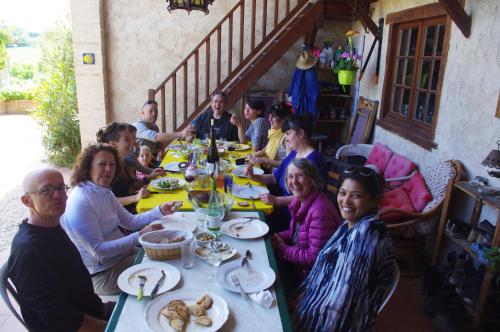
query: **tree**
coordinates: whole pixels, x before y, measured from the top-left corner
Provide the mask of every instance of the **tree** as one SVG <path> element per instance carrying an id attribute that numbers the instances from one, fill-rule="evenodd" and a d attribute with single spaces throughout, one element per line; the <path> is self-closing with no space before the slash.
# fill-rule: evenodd
<path id="1" fill-rule="evenodd" d="M 11 39 L 10 35 L 8 31 L 5 27 L 5 26 L 0 25 L 0 70 L 4 69 L 7 63 L 8 58 L 8 54 L 6 48 L 7 43 L 9 43 Z"/>
<path id="2" fill-rule="evenodd" d="M 35 99 L 38 103 L 37 111 L 33 115 L 41 124 L 43 128 L 43 142 L 48 154 L 49 161 L 57 165 L 67 166 L 73 163 L 81 148 L 80 135 L 78 116 L 72 42 L 72 34 L 68 20 L 57 22 L 51 29 L 42 35 L 42 59 L 40 64 L 41 76 L 40 85 L 35 95 Z"/>

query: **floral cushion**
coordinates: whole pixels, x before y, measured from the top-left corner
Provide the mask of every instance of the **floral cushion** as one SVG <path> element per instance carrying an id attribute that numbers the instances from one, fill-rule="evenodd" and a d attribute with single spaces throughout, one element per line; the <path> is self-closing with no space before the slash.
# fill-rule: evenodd
<path id="1" fill-rule="evenodd" d="M 410 197 L 407 192 L 407 191 L 400 187 L 391 191 L 387 192 L 383 194 L 381 204 L 379 208 L 380 210 L 380 219 L 385 222 L 396 222 L 401 220 L 401 213 L 396 212 L 392 212 L 386 213 L 385 211 L 392 208 L 401 210 L 401 212 L 406 212 L 411 213 L 415 212 Z"/>
<path id="2" fill-rule="evenodd" d="M 426 182 L 428 188 L 433 198 L 425 207 L 422 212 L 425 212 L 431 210 L 436 206 L 440 204 L 444 198 L 446 194 L 447 187 L 450 180 L 453 180 L 456 174 L 456 170 L 452 162 L 448 161 L 446 162 L 439 162 L 434 164 L 427 168 L 423 169 L 422 174 Z"/>
<path id="3" fill-rule="evenodd" d="M 427 187 L 424 179 L 420 173 L 417 172 L 411 177 L 412 178 L 400 187 L 406 191 L 412 203 L 413 207 L 416 212 L 421 212 L 425 207 L 432 199 L 432 196 Z"/>
<path id="4" fill-rule="evenodd" d="M 390 149 L 383 145 L 379 143 L 375 143 L 366 161 L 365 165 L 375 165 L 380 172 L 384 174 L 387 165 L 393 153 Z"/>

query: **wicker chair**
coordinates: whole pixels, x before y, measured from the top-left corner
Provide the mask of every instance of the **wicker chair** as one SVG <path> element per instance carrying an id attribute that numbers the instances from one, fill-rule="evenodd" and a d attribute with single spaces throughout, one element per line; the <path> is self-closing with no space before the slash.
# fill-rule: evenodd
<path id="1" fill-rule="evenodd" d="M 350 145 L 345 145 L 339 148 L 336 153 L 336 159 L 338 160 L 342 160 L 348 158 L 346 157 L 355 156 L 361 156 L 365 158 L 367 158 L 370 153 L 373 146 L 374 145 L 368 144 L 348 144 Z"/>
<path id="2" fill-rule="evenodd" d="M 460 162 L 456 160 L 451 160 L 444 162 L 438 162 L 422 171 L 422 175 L 433 198 L 424 208 L 422 212 L 418 213 L 410 213 L 395 208 L 387 209 L 381 212 L 381 218 L 385 214 L 390 214 L 399 213 L 399 221 L 385 224 L 392 235 L 395 259 L 401 264 L 409 266 L 409 271 L 403 274 L 412 275 L 419 274 L 420 257 L 425 245 L 425 237 L 419 234 L 415 227 L 420 223 L 427 220 L 431 220 L 438 216 L 446 197 L 450 194 L 454 183 L 459 180 L 462 174 L 462 167 Z"/>

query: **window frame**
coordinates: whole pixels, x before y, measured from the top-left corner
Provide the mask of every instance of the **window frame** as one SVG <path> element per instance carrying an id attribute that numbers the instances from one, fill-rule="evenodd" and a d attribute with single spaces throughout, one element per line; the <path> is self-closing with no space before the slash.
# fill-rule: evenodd
<path id="1" fill-rule="evenodd" d="M 440 99 L 448 52 L 452 21 L 439 2 L 394 13 L 388 14 L 385 23 L 389 24 L 388 41 L 387 46 L 385 75 L 382 94 L 380 119 L 377 121 L 377 125 L 406 139 L 428 150 L 438 147 L 434 140 L 439 112 Z M 420 81 L 422 55 L 426 32 L 426 27 L 437 23 L 445 25 L 445 33 L 443 41 L 438 80 L 435 91 L 435 106 L 432 121 L 429 125 L 413 118 L 416 108 L 418 92 L 421 87 L 416 83 Z M 393 99 L 392 98 L 396 77 L 397 61 L 399 53 L 399 38 L 401 30 L 418 26 L 417 43 L 411 86 L 409 104 L 410 108 L 406 119 L 399 113 L 391 112 Z"/>

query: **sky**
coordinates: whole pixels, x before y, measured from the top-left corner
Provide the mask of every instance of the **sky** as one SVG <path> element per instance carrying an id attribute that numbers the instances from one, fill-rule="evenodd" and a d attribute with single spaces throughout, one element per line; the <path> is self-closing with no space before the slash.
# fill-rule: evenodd
<path id="1" fill-rule="evenodd" d="M 8 26 L 13 25 L 17 27 L 24 28 L 31 32 L 44 32 L 59 17 L 69 11 L 69 0 L 0 0 L 0 21 L 5 22 Z"/>

